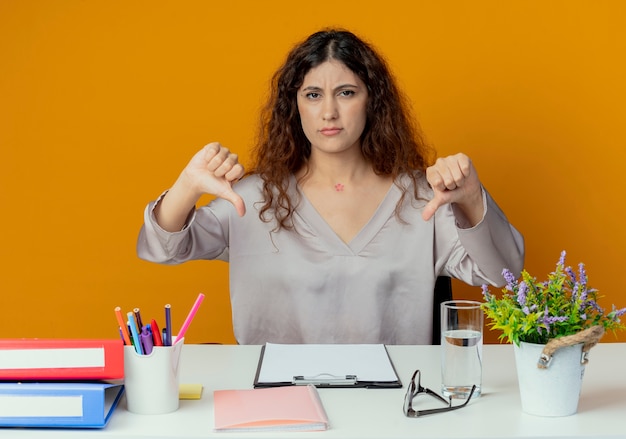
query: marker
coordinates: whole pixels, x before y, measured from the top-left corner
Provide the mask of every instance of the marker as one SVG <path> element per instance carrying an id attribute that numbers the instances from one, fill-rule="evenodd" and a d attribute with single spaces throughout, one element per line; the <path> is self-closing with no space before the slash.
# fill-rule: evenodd
<path id="1" fill-rule="evenodd" d="M 151 322 L 151 329 L 153 338 L 153 342 L 154 346 L 163 346 L 162 338 L 161 337 L 161 333 L 158 327 L 156 320 L 152 319 Z"/>
<path id="2" fill-rule="evenodd" d="M 125 345 L 132 345 L 128 331 L 127 326 L 124 321 L 123 318 L 121 311 L 121 309 L 119 306 L 114 309 L 120 329 Z"/>
<path id="3" fill-rule="evenodd" d="M 143 347 L 144 353 L 145 355 L 149 355 L 152 351 L 153 347 L 153 342 L 152 335 L 149 330 L 149 326 L 147 325 L 143 327 L 141 335 L 141 343 Z"/>
<path id="4" fill-rule="evenodd" d="M 166 333 L 165 339 L 163 341 L 164 346 L 171 346 L 172 344 L 172 335 L 171 312 L 171 305 L 166 303 L 165 307 Z"/>
<path id="5" fill-rule="evenodd" d="M 142 348 L 138 331 L 134 317 L 132 312 L 128 312 L 127 315 L 128 319 L 128 323 L 130 327 L 133 338 L 133 342 L 135 349 L 138 354 L 143 355 L 143 348 Z"/>
<path id="6" fill-rule="evenodd" d="M 204 294 L 200 293 L 197 298 L 182 326 L 180 330 L 177 335 L 176 343 L 181 340 L 184 336 L 193 319 L 201 304 L 204 298 Z"/>

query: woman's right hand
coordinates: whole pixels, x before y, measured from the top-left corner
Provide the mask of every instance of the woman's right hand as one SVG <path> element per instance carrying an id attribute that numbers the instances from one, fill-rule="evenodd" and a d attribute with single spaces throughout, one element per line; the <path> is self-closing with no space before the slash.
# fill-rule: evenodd
<path id="1" fill-rule="evenodd" d="M 240 216 L 245 215 L 245 206 L 241 198 L 232 188 L 232 183 L 240 179 L 244 174 L 244 168 L 238 161 L 238 156 L 219 143 L 215 142 L 207 145 L 195 154 L 183 171 L 180 179 L 185 181 L 185 183 L 197 199 L 204 194 L 210 194 L 231 201 Z"/>
<path id="2" fill-rule="evenodd" d="M 216 142 L 207 145 L 193 156 L 174 184 L 155 208 L 154 213 L 158 224 L 165 230 L 172 232 L 180 231 L 185 223 L 190 211 L 203 194 L 210 194 L 227 200 L 233 204 L 239 216 L 244 216 L 246 209 L 243 200 L 232 188 L 232 184 L 244 175 L 244 168 L 238 161 L 238 157 L 220 144 Z"/>

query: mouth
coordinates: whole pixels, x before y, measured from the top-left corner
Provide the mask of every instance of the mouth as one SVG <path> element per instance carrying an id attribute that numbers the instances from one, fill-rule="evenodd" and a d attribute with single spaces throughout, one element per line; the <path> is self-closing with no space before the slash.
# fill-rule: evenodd
<path id="1" fill-rule="evenodd" d="M 327 128 L 322 128 L 320 131 L 321 134 L 327 136 L 333 136 L 341 132 L 342 130 L 341 128 L 333 127 L 325 127 Z"/>

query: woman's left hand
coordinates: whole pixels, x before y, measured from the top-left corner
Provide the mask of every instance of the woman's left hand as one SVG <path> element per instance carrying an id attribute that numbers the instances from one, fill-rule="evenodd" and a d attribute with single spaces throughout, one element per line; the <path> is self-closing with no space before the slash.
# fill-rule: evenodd
<path id="1" fill-rule="evenodd" d="M 433 190 L 435 196 L 425 205 L 422 216 L 425 221 L 429 220 L 435 213 L 438 208 L 446 204 L 455 203 L 461 210 L 469 222 L 473 226 L 479 223 L 483 216 L 483 202 L 481 185 L 475 168 L 470 158 L 464 154 L 460 153 L 437 159 L 434 165 L 426 169 L 426 178 Z"/>

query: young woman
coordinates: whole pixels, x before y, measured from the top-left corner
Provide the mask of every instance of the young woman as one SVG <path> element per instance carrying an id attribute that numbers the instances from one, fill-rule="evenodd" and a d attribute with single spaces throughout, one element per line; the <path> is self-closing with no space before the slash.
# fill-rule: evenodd
<path id="1" fill-rule="evenodd" d="M 146 207 L 144 224 L 138 240 L 138 256 L 158 263 L 175 264 L 194 259 L 220 259 L 230 263 L 230 287 L 235 337 L 240 344 L 285 343 L 358 343 L 423 344 L 431 342 L 433 290 L 437 275 L 450 275 L 473 285 L 503 285 L 502 268 L 518 273 L 523 267 L 524 251 L 523 240 L 480 183 L 472 162 L 464 153 L 438 159 L 431 167 L 428 147 L 423 144 L 385 62 L 368 44 L 346 30 L 327 30 L 313 34 L 291 51 L 284 64 L 273 77 L 271 98 L 263 114 L 261 132 L 253 156 L 253 168 L 246 174 L 236 155 L 218 143 L 209 143 L 192 158 L 170 190 Z M 205 192 L 217 197 L 212 203 L 196 209 L 196 202 Z"/>

